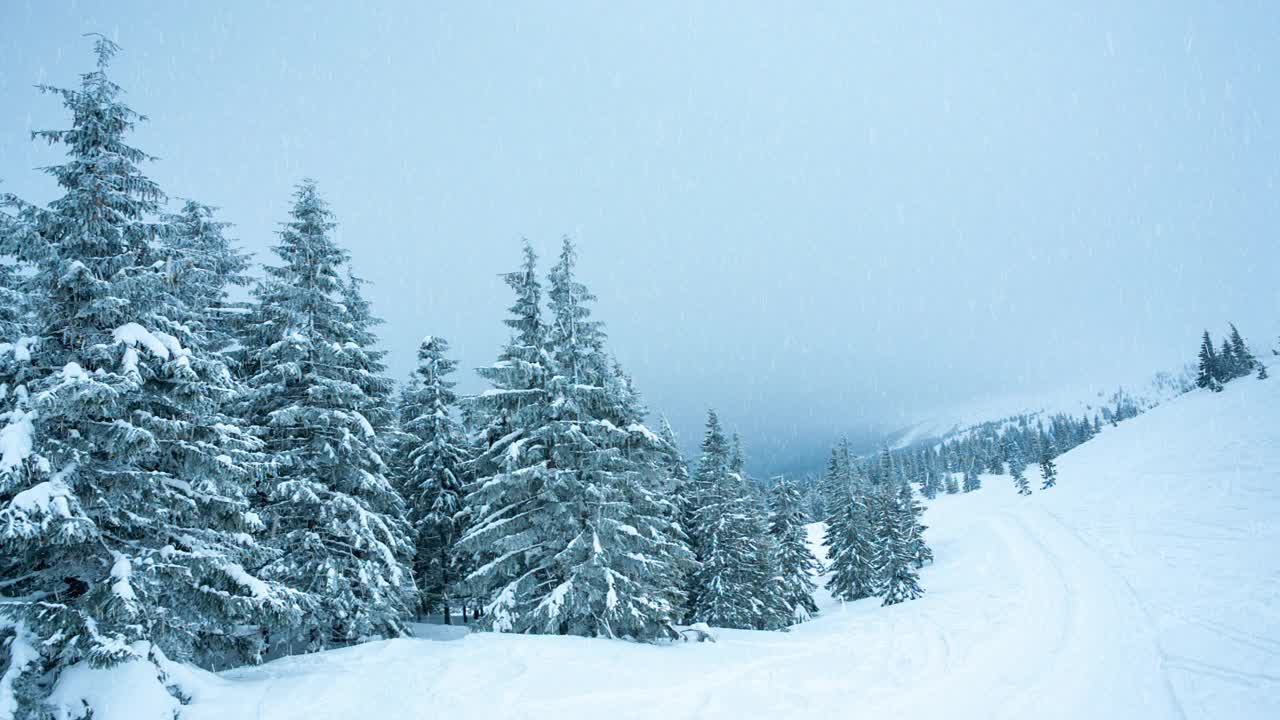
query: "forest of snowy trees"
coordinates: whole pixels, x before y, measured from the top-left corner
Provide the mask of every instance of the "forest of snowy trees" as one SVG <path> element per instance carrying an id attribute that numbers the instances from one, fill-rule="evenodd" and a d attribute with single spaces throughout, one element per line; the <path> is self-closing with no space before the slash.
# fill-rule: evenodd
<path id="1" fill-rule="evenodd" d="M 388 378 L 376 333 L 379 322 L 332 231 L 336 221 L 314 180 L 298 184 L 267 264 L 255 268 L 210 207 L 188 200 L 175 211 L 143 168 L 152 158 L 127 142 L 139 117 L 107 74 L 116 46 L 100 37 L 96 65 L 75 89 L 41 88 L 61 99 L 70 117 L 69 128 L 36 133 L 36 138 L 65 148 L 66 162 L 47 168 L 62 194 L 45 207 L 5 194 L 0 249 L 14 261 L 0 265 L 0 398 L 0 697 L 9 716 L 35 718 L 62 671 L 81 662 L 104 667 L 133 659 L 166 659 L 217 669 L 406 633 L 420 616 L 477 622 L 496 631 L 654 640 L 680 637 L 677 624 L 699 622 L 734 628 L 781 629 L 812 616 L 815 560 L 806 543 L 808 517 L 796 487 L 781 482 L 766 496 L 745 474 L 743 449 L 712 414 L 692 473 L 667 422 L 652 431 L 640 392 L 609 350 L 569 238 L 544 277 L 528 243 L 518 268 L 508 274 L 510 339 L 492 364 L 478 371 L 491 388 L 470 398 L 456 394 L 448 341 L 432 334 L 422 341 L 414 374 L 399 386 Z M 887 602 L 919 594 L 904 549 L 922 557 L 920 529 L 893 500 L 881 508 L 886 541 L 877 561 Z"/>

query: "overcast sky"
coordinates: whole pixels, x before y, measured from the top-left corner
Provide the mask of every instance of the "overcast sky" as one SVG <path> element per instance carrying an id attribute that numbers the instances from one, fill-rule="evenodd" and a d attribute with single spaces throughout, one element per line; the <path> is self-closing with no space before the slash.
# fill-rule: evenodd
<path id="1" fill-rule="evenodd" d="M 471 368 L 491 362 L 507 334 L 501 322 L 511 297 L 496 275 L 517 266 L 521 235 L 535 241 L 548 267 L 563 233 L 579 241 L 583 279 L 594 290 L 615 351 L 655 411 L 665 412 L 691 446 L 709 405 L 742 432 L 759 473 L 809 464 L 842 431 L 865 441 L 940 407 L 1079 384 L 1129 381 L 1192 360 L 1199 331 L 1234 320 L 1257 345 L 1272 339 L 1280 314 L 1277 169 L 1280 165 L 1280 3 L 954 3 L 924 9 L 922 3 L 448 3 L 360 4 L 55 2 L 0 1 L 0 176 L 6 189 L 43 202 L 53 197 L 50 182 L 32 170 L 59 157 L 29 141 L 29 131 L 68 123 L 56 99 L 33 90 L 34 83 L 72 84 L 93 63 L 86 31 L 103 32 L 124 47 L 113 71 L 135 109 L 149 116 L 135 143 L 163 159 L 147 170 L 171 194 L 219 205 L 245 245 L 264 258 L 297 180 L 314 176 L 334 208 L 358 273 L 368 278 L 396 379 L 406 376 L 422 335 L 443 334 L 454 344 L 462 390 L 482 389 Z"/>

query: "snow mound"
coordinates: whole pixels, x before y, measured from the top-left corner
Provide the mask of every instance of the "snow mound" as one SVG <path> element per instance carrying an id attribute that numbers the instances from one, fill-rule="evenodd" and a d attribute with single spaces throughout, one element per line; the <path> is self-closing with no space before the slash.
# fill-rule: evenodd
<path id="1" fill-rule="evenodd" d="M 146 644 L 140 643 L 135 648 L 142 655 L 108 668 L 93 668 L 85 661 L 72 666 L 61 673 L 49 699 L 56 720 L 172 720 L 182 708 L 179 701 L 166 690 L 157 665 L 145 658 Z"/>

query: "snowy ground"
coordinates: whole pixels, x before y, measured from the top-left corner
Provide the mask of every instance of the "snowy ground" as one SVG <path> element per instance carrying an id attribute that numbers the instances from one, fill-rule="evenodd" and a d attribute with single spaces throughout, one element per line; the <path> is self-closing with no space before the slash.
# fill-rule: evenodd
<path id="1" fill-rule="evenodd" d="M 1280 381 L 1238 381 L 1221 394 L 1192 393 L 1121 425 L 1059 459 L 1060 487 L 1026 499 L 1013 494 L 1008 478 L 987 476 L 982 492 L 939 499 L 925 516 L 938 562 L 924 570 L 925 598 L 886 609 L 871 600 L 843 605 L 822 594 L 823 616 L 788 633 L 721 631 L 719 643 L 655 645 L 573 638 L 461 633 L 433 628 L 426 638 L 382 642 L 193 679 L 187 685 L 195 700 L 182 713 L 188 720 L 394 718 L 739 718 L 914 717 L 987 718 L 1278 718 L 1280 709 Z"/>

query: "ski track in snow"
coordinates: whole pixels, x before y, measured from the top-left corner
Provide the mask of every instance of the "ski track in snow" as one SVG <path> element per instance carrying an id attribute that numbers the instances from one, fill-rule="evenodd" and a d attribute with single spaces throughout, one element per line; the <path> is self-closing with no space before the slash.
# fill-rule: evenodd
<path id="1" fill-rule="evenodd" d="M 822 718 L 826 717 L 969 718 L 1280 718 L 1280 380 L 1233 382 L 1222 394 L 1192 393 L 1112 429 L 1059 459 L 1060 487 L 1025 498 L 1015 495 L 1009 477 L 985 476 L 981 492 L 939 498 L 924 516 L 938 561 L 923 571 L 924 598 L 885 609 L 874 599 L 842 604 L 819 590 L 820 616 L 786 634 L 720 630 L 718 643 L 649 645 L 595 639 L 481 634 L 385 641 L 208 676 L 182 715 L 189 720 L 326 718 L 610 718 Z"/>

